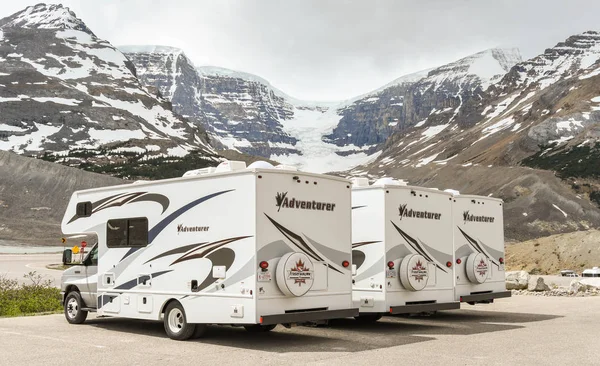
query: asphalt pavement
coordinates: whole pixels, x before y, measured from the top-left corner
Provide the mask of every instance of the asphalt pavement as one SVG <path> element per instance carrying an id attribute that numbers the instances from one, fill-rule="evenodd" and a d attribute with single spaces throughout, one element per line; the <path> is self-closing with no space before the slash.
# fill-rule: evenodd
<path id="1" fill-rule="evenodd" d="M 328 327 L 294 327 L 289 329 L 279 326 L 271 333 L 251 334 L 242 328 L 226 326 L 211 326 L 203 338 L 182 342 L 167 339 L 161 322 L 155 322 L 89 317 L 84 325 L 69 325 L 62 315 L 55 315 L 0 319 L 0 365 L 81 365 L 165 365 L 209 364 L 214 365 L 247 364 L 307 365 L 312 364 L 335 365 L 393 365 L 397 364 L 440 365 L 537 365 L 598 364 L 598 352 L 600 341 L 596 330 L 600 328 L 600 297 L 574 298 L 554 297 L 516 296 L 488 305 L 465 306 L 460 310 L 441 312 L 429 317 L 385 317 L 377 323 L 362 325 L 351 319 L 337 320 Z"/>

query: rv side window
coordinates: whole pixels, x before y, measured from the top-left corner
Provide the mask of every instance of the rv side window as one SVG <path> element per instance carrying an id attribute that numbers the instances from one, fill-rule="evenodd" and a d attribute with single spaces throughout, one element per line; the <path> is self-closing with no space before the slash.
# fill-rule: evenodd
<path id="1" fill-rule="evenodd" d="M 145 247 L 148 243 L 148 222 L 147 218 L 137 218 L 133 219 L 128 219 L 128 246 L 135 247 Z"/>
<path id="2" fill-rule="evenodd" d="M 121 219 L 109 220 L 107 223 L 107 247 L 111 248 L 128 247 L 145 247 L 148 243 L 148 222 L 147 218 L 131 218 L 129 219 Z"/>
<path id="3" fill-rule="evenodd" d="M 81 202 L 77 204 L 76 211 L 76 216 L 81 217 L 87 217 L 91 216 L 92 212 L 92 203 L 90 202 Z"/>

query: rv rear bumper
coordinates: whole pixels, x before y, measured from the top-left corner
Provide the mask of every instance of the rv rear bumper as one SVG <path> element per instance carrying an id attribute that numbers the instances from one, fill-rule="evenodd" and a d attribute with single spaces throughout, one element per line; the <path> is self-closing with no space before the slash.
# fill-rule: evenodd
<path id="1" fill-rule="evenodd" d="M 497 292 L 486 293 L 467 295 L 460 296 L 460 302 L 468 302 L 466 303 L 476 302 L 487 301 L 499 298 L 504 298 L 511 297 L 511 291 L 503 291 Z"/>
<path id="2" fill-rule="evenodd" d="M 418 313 L 438 311 L 443 310 L 447 310 L 460 309 L 460 302 L 449 302 L 447 303 L 438 303 L 418 304 L 398 306 L 394 306 L 390 307 L 389 313 L 393 315 L 398 314 L 414 314 Z"/>
<path id="3" fill-rule="evenodd" d="M 260 324 L 265 325 L 292 323 L 302 323 L 314 321 L 335 319 L 359 316 L 359 311 L 357 307 L 353 309 L 331 310 L 314 311 L 269 315 L 264 315 L 260 317 Z"/>

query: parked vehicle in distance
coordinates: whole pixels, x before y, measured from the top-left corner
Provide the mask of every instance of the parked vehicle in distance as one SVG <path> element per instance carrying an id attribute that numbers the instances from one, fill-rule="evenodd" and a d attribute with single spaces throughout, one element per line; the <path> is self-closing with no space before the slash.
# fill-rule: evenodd
<path id="1" fill-rule="evenodd" d="M 564 277 L 579 277 L 579 274 L 572 270 L 562 270 L 561 272 L 560 270 L 560 275 Z"/>
<path id="2" fill-rule="evenodd" d="M 99 240 L 81 264 L 64 271 L 61 286 L 65 315 L 68 323 L 83 323 L 89 311 L 95 311 L 101 316 L 154 320 L 163 320 L 166 333 L 171 339 L 182 340 L 201 335 L 209 324 L 226 324 L 243 326 L 250 332 L 268 332 L 278 324 L 294 324 L 357 316 L 359 310 L 352 305 L 351 270 L 351 191 L 349 181 L 339 177 L 301 172 L 292 167 L 275 167 L 265 162 L 255 162 L 247 168 L 244 162 L 223 161 L 217 168 L 207 168 L 189 172 L 179 178 L 91 189 L 73 193 L 62 222 L 63 234 L 94 233 Z"/>
<path id="3" fill-rule="evenodd" d="M 600 277 L 600 268 L 598 267 L 594 267 L 591 269 L 585 269 L 582 274 L 582 277 Z"/>

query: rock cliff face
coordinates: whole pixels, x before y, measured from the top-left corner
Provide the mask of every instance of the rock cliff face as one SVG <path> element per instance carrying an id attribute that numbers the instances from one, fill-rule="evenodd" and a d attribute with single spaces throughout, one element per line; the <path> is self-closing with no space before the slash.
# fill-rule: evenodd
<path id="1" fill-rule="evenodd" d="M 210 158 L 214 153 L 204 130 L 174 113 L 169 102 L 155 96 L 142 86 L 135 75 L 135 67 L 127 58 L 107 41 L 100 39 L 70 10 L 59 5 L 37 4 L 0 21 L 0 107 L 2 118 L 0 122 L 0 149 L 31 155 L 52 154 L 66 154 L 77 149 L 103 151 L 95 156 L 95 163 L 115 162 L 123 152 L 140 153 L 157 156 L 183 156 L 194 150 Z"/>
<path id="2" fill-rule="evenodd" d="M 249 154 L 267 157 L 277 154 L 299 153 L 294 146 L 298 140 L 283 132 L 280 121 L 292 118 L 294 108 L 283 95 L 275 90 L 265 81 L 252 75 L 214 67 L 201 67 L 196 69 L 193 64 L 180 49 L 162 46 L 123 46 L 119 48 L 135 65 L 140 79 L 145 85 L 156 87 L 165 98 L 171 101 L 175 111 L 205 128 L 211 136 L 214 143 L 220 148 L 236 150 Z"/>

